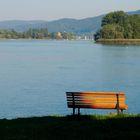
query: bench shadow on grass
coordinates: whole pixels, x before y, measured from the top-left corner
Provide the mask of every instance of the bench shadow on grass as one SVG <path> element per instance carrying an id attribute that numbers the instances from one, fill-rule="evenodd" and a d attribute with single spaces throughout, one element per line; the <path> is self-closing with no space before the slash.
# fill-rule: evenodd
<path id="1" fill-rule="evenodd" d="M 45 139 L 52 140 L 58 140 L 56 139 L 65 140 L 78 140 L 109 139 L 123 139 L 130 138 L 128 139 L 140 138 L 140 115 L 126 115 L 114 116 L 116 115 L 110 116 L 111 115 L 105 116 L 88 115 L 82 116 L 74 116 L 68 115 L 70 116 L 54 116 L 40 117 L 26 118 L 22 118 L 10 120 L 5 120 L 7 119 L 0 120 L 0 140 L 47 140 Z"/>

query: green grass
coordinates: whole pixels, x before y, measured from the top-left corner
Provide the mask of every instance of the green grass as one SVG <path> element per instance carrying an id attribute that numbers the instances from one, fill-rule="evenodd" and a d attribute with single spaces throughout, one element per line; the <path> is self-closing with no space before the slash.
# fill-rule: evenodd
<path id="1" fill-rule="evenodd" d="M 0 120 L 0 140 L 92 140 L 117 139 L 140 139 L 140 115 L 118 115 L 120 116 L 112 115 L 89 115 L 87 116 L 52 116 L 42 117 L 26 118 L 22 118 L 11 120 L 5 120 L 7 119 Z"/>

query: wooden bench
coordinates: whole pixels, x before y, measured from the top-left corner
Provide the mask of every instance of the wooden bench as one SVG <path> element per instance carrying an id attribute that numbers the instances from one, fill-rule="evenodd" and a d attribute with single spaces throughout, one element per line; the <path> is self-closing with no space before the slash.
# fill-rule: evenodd
<path id="1" fill-rule="evenodd" d="M 126 99 L 125 94 L 124 92 L 66 92 L 67 102 L 67 104 L 69 108 L 73 108 L 73 115 L 75 115 L 75 110 L 77 107 L 78 111 L 78 115 L 80 115 L 80 108 L 84 108 L 101 109 L 115 109 L 117 110 L 117 114 L 119 114 L 123 112 L 124 109 L 125 111 L 128 107 L 125 102 Z"/>

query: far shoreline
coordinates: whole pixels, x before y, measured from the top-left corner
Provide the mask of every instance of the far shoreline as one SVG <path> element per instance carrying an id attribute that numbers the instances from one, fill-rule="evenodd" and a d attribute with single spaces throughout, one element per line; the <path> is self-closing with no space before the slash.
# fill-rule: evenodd
<path id="1" fill-rule="evenodd" d="M 111 44 L 114 45 L 112 44 L 125 45 L 140 45 L 140 39 L 100 39 L 96 40 L 96 43 L 107 44 Z"/>
<path id="2" fill-rule="evenodd" d="M 59 41 L 64 40 L 68 41 L 66 40 L 70 41 L 75 40 L 77 39 L 44 39 L 46 38 L 42 39 L 37 39 L 27 38 L 23 38 L 11 39 L 4 38 L 0 38 L 0 41 L 7 40 L 58 40 Z"/>

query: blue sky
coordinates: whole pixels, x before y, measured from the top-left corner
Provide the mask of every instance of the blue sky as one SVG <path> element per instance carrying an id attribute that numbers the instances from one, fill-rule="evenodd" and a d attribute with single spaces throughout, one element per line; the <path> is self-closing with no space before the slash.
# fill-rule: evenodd
<path id="1" fill-rule="evenodd" d="M 113 11 L 119 10 L 130 11 L 134 11 L 140 9 L 140 0 L 0 0 L 0 20 L 11 20 L 15 19 L 30 20 L 53 20 L 61 18 L 72 18 L 81 19 L 83 18 L 96 16 Z"/>

